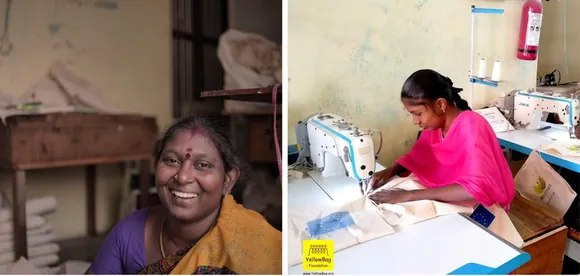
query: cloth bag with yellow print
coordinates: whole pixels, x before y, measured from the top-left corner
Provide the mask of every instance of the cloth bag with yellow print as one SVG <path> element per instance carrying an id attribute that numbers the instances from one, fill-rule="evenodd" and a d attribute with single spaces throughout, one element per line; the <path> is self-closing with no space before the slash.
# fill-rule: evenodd
<path id="1" fill-rule="evenodd" d="M 542 158 L 534 149 L 517 174 L 514 180 L 516 189 L 522 196 L 536 203 L 547 206 L 556 214 L 563 217 L 570 207 L 577 194 L 570 186 L 565 179 L 561 176 L 546 162 Z"/>

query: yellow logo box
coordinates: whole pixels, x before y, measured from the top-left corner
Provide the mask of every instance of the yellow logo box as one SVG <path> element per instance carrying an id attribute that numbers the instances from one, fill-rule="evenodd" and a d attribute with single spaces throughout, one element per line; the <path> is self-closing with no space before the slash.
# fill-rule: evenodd
<path id="1" fill-rule="evenodd" d="M 303 240 L 303 271 L 334 271 L 334 240 Z"/>

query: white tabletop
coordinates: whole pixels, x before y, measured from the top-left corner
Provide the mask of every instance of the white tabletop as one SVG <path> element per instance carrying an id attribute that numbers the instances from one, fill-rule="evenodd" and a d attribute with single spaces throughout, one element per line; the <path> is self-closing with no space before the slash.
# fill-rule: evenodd
<path id="1" fill-rule="evenodd" d="M 342 202 L 348 202 L 360 198 L 362 195 L 360 186 L 357 180 L 342 175 L 329 177 L 323 177 L 321 173 L 317 171 L 311 171 L 307 174 L 316 182 L 333 201 Z M 380 171 L 385 169 L 385 167 L 377 163 L 376 166 L 376 171 Z"/>
<path id="2" fill-rule="evenodd" d="M 395 227 L 396 233 L 340 251 L 335 253 L 334 272 L 338 274 L 435 274 L 443 275 L 448 274 L 468 263 L 476 263 L 492 268 L 496 268 L 521 254 L 518 250 L 496 238 L 468 219 L 458 214 L 453 214 L 402 227 Z M 302 264 L 291 267 L 288 272 L 291 275 L 303 275 Z"/>
<path id="3" fill-rule="evenodd" d="M 399 226 L 395 227 L 396 233 L 340 251 L 335 254 L 334 269 L 335 274 L 447 274 L 469 263 L 475 263 L 493 268 L 497 268 L 520 255 L 521 251 L 491 233 L 468 218 L 458 214 L 439 217 L 404 227 Z M 327 193 L 318 193 L 314 191 L 323 186 L 333 199 L 329 204 L 347 203 L 351 198 L 360 197 L 360 189 L 356 180 L 343 176 L 323 179 L 314 172 L 311 177 L 289 181 L 289 208 L 306 205 L 314 199 L 317 203 L 325 201 L 321 197 Z M 289 274 L 302 275 L 302 263 L 289 268 Z M 314 181 L 319 181 L 323 180 L 322 184 Z"/>
<path id="4" fill-rule="evenodd" d="M 573 140 L 567 132 L 554 128 L 543 130 L 544 131 L 522 129 L 498 133 L 496 134 L 502 146 L 528 155 L 532 150 L 536 149 L 542 156 L 546 162 L 580 173 L 580 158 L 570 157 L 555 153 L 543 151 L 539 149 L 541 146 L 560 141 L 564 142 Z"/>
<path id="5" fill-rule="evenodd" d="M 312 180 L 312 178 L 306 176 L 306 178 L 289 180 L 288 185 L 288 208 L 290 209 L 302 206 L 306 204 L 319 204 L 323 205 L 332 203 L 332 199 Z"/>

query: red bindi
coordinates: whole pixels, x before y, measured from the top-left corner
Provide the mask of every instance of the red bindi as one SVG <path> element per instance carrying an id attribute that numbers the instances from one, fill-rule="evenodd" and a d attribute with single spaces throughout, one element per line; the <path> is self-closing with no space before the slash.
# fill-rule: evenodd
<path id="1" fill-rule="evenodd" d="M 185 156 L 186 159 L 189 159 L 191 157 L 190 153 L 186 153 Z"/>

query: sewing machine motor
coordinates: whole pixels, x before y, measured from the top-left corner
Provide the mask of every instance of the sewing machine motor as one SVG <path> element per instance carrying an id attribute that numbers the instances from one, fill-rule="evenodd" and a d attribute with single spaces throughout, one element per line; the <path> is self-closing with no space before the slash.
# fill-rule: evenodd
<path id="1" fill-rule="evenodd" d="M 319 114 L 311 116 L 296 125 L 296 133 L 300 150 L 300 158 L 304 158 L 309 157 L 311 161 L 321 172 L 323 177 L 327 177 L 344 174 L 359 181 L 368 182 L 371 178 L 374 172 L 376 163 L 376 155 L 374 151 L 374 144 L 371 135 L 371 131 L 365 131 L 344 120 L 343 118 L 335 114 L 319 113 Z"/>

